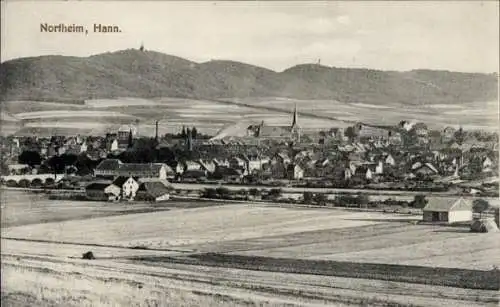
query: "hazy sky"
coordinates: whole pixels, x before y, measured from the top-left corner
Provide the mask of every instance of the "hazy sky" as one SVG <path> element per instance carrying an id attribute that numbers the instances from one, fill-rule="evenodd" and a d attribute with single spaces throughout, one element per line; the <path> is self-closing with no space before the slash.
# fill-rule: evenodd
<path id="1" fill-rule="evenodd" d="M 340 67 L 364 67 L 389 70 L 406 70 L 422 68 L 485 72 L 499 72 L 499 1 L 443 2 L 300 2 L 184 2 L 94 1 L 60 1 L 54 2 L 2 1 L 2 61 L 20 57 L 54 54 L 82 56 L 130 48 L 138 48 L 143 41 L 145 48 L 179 56 L 199 62 L 215 59 L 229 59 L 258 65 L 279 71 L 300 63 L 311 63 L 321 59 L 321 64 Z M 94 23 L 115 24 L 122 28 L 122 33 L 98 34 L 40 33 L 40 22 L 52 24 L 82 24 L 92 31 Z"/>

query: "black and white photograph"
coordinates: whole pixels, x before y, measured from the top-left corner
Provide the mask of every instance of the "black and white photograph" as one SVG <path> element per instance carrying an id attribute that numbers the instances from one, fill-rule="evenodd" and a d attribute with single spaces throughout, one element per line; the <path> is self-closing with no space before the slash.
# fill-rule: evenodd
<path id="1" fill-rule="evenodd" d="M 136 306 L 228 307 L 369 306 L 389 307 L 496 306 L 500 305 L 499 156 L 499 1 L 137 1 L 83 0 L 51 1 L 1 0 L 0 126 L 1 305 L 17 307 Z"/>

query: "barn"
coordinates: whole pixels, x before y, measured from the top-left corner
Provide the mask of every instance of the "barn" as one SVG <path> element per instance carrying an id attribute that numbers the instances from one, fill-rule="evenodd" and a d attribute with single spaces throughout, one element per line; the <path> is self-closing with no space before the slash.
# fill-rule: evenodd
<path id="1" fill-rule="evenodd" d="M 458 222 L 471 221 L 473 216 L 472 211 L 472 202 L 461 197 L 459 198 L 435 198 L 429 201 L 429 203 L 424 207 L 423 212 L 423 222 L 434 222 L 449 223 L 449 224 Z"/>

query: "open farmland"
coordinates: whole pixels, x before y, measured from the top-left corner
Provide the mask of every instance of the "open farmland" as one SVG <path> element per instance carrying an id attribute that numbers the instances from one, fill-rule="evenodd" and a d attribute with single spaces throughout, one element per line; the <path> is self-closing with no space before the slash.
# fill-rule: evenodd
<path id="1" fill-rule="evenodd" d="M 125 214 L 126 210 L 118 213 L 122 215 L 2 228 L 2 237 L 82 244 L 89 244 L 158 249 L 180 248 L 200 252 L 210 252 L 285 258 L 316 259 L 378 263 L 390 263 L 406 265 L 435 265 L 445 267 L 491 269 L 493 265 L 500 263 L 500 234 L 472 234 L 465 228 L 424 225 L 415 225 L 409 222 L 418 220 L 419 216 L 386 214 L 377 212 L 351 212 L 342 210 L 285 208 L 248 203 L 250 204 L 220 205 L 186 209 L 181 207 L 167 211 L 160 211 L 168 208 L 149 208 L 152 212 Z M 78 212 L 75 207 L 74 214 L 90 214 L 80 209 L 86 206 L 83 202 Z M 67 202 L 60 208 L 73 208 Z M 38 215 L 44 211 L 32 210 L 32 214 Z M 108 215 L 113 209 L 102 210 Z"/>
<path id="2" fill-rule="evenodd" d="M 358 305 L 381 306 L 487 306 L 498 303 L 498 274 L 490 269 L 498 262 L 500 252 L 498 235 L 470 234 L 464 228 L 415 225 L 418 216 L 389 214 L 331 209 L 281 207 L 250 203 L 229 204 L 212 203 L 212 205 L 171 201 L 156 209 L 146 203 L 138 212 L 139 203 L 119 204 L 92 202 L 48 201 L 43 196 L 9 191 L 8 202 L 3 199 L 3 209 L 16 218 L 5 225 L 2 220 L 2 301 L 17 305 L 43 301 L 56 306 L 78 306 L 91 303 L 95 306 L 110 306 L 114 304 L 145 306 L 159 305 L 208 306 L 347 306 Z M 90 250 L 94 252 L 96 259 L 92 261 L 80 260 L 82 253 Z M 68 290 L 67 284 L 71 284 L 73 290 Z"/>
<path id="3" fill-rule="evenodd" d="M 497 102 L 475 102 L 443 105 L 433 104 L 415 106 L 398 103 L 388 103 L 384 105 L 374 105 L 366 103 L 347 103 L 330 100 L 302 100 L 271 97 L 240 99 L 227 99 L 237 104 L 229 104 L 221 101 L 169 98 L 146 99 L 125 97 L 113 99 L 88 100 L 83 104 L 74 104 L 55 102 L 13 101 L 2 102 L 2 123 L 15 123 L 7 120 L 7 117 L 17 121 L 11 130 L 17 128 L 21 134 L 35 132 L 45 134 L 53 133 L 55 128 L 59 132 L 75 133 L 73 123 L 78 122 L 79 132 L 83 134 L 101 134 L 117 129 L 121 124 L 136 123 L 139 127 L 139 133 L 145 135 L 154 135 L 154 120 L 160 120 L 159 133 L 177 133 L 182 125 L 197 126 L 201 132 L 215 134 L 223 128 L 239 123 L 245 123 L 242 129 L 253 123 L 263 120 L 270 125 L 290 125 L 290 115 L 295 105 L 299 108 L 299 112 L 326 117 L 321 119 L 304 115 L 300 115 L 300 126 L 305 129 L 318 129 L 334 127 L 344 127 L 349 124 L 345 122 L 360 121 L 372 124 L 395 124 L 402 120 L 424 121 L 432 128 L 441 129 L 447 126 L 461 126 L 465 129 L 479 129 L 494 130 L 498 125 L 498 117 Z M 240 134 L 244 132 L 239 131 L 232 133 Z M 274 110 L 266 109 L 270 105 Z"/>

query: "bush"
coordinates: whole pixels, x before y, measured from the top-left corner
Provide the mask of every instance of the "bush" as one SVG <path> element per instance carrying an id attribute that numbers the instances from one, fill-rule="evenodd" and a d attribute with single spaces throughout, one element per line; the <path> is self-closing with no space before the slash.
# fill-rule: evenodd
<path id="1" fill-rule="evenodd" d="M 249 194 L 252 196 L 256 197 L 261 195 L 261 191 L 259 189 L 255 188 L 251 188 L 249 191 Z"/>
<path id="2" fill-rule="evenodd" d="M 303 195 L 304 203 L 309 204 L 313 201 L 313 193 L 311 192 L 306 191 L 302 193 L 304 194 Z"/>
<path id="3" fill-rule="evenodd" d="M 6 186 L 9 187 L 18 187 L 18 183 L 14 180 L 9 180 L 6 182 Z"/>
<path id="4" fill-rule="evenodd" d="M 203 192 L 202 193 L 202 197 L 207 198 L 218 198 L 218 194 L 215 188 L 205 188 Z"/>
<path id="5" fill-rule="evenodd" d="M 21 179 L 18 184 L 19 187 L 21 187 L 25 188 L 30 187 L 31 184 L 29 180 L 25 179 Z"/>
<path id="6" fill-rule="evenodd" d="M 326 205 L 327 198 L 325 194 L 323 193 L 317 193 L 314 197 L 314 202 L 315 202 L 319 205 L 323 206 Z"/>
<path id="7" fill-rule="evenodd" d="M 369 199 L 367 195 L 365 194 L 359 194 L 357 198 L 357 204 L 358 204 L 360 208 L 366 208 L 368 207 Z"/>
<path id="8" fill-rule="evenodd" d="M 220 199 L 225 199 L 229 198 L 230 194 L 230 192 L 228 188 L 224 187 L 218 187 L 217 189 L 216 187 L 216 192 Z"/>
<path id="9" fill-rule="evenodd" d="M 425 207 L 427 205 L 428 201 L 425 197 L 425 195 L 419 194 L 420 195 L 415 195 L 414 199 L 410 205 L 412 206 L 410 207 L 421 209 Z"/>
<path id="10" fill-rule="evenodd" d="M 90 260 L 94 260 L 95 259 L 94 255 L 92 251 L 89 251 L 83 254 L 82 255 L 82 259 Z"/>
<path id="11" fill-rule="evenodd" d="M 269 195 L 272 198 L 278 198 L 282 196 L 282 189 L 280 188 L 274 188 L 270 190 Z"/>
<path id="12" fill-rule="evenodd" d="M 43 184 L 42 180 L 38 178 L 36 178 L 32 180 L 31 185 L 33 187 L 34 187 L 38 188 L 42 186 Z"/>

